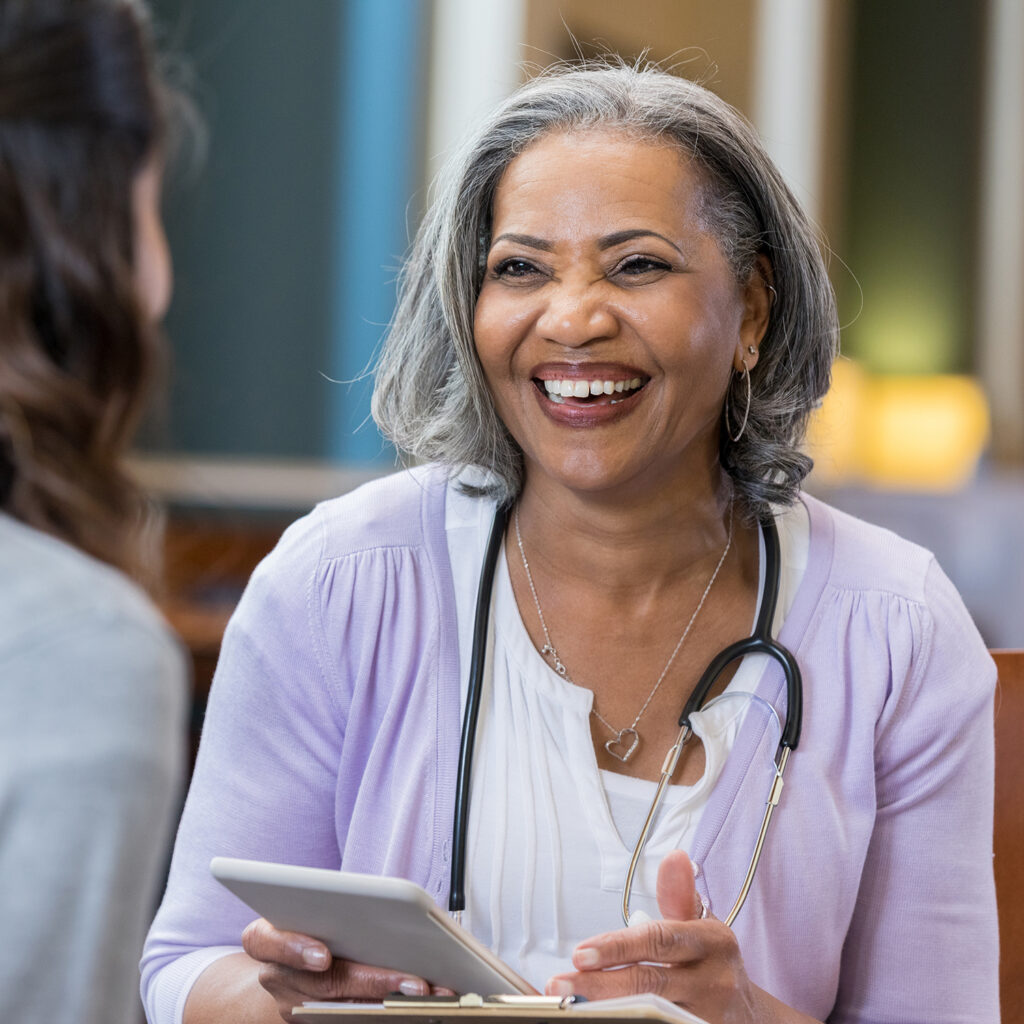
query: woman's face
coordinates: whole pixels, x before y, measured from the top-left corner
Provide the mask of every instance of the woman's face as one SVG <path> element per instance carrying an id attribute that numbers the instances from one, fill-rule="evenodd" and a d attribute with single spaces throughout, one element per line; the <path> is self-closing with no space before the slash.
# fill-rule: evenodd
<path id="1" fill-rule="evenodd" d="M 701 217 L 702 179 L 674 148 L 612 132 L 594 130 L 543 136 L 510 164 L 499 183 L 494 199 L 492 241 L 475 315 L 476 348 L 499 415 L 524 452 L 528 484 L 544 477 L 581 492 L 670 485 L 703 467 L 704 479 L 717 460 L 719 420 L 731 372 L 757 363 L 747 346 L 757 347 L 767 323 L 768 295 L 759 271 L 748 282 L 738 283 Z"/>
<path id="2" fill-rule="evenodd" d="M 133 184 L 132 203 L 134 236 L 135 284 L 144 315 L 153 323 L 159 322 L 166 313 L 170 302 L 173 281 L 171 259 L 160 208 L 162 165 L 160 159 L 152 158 L 136 176 Z"/>

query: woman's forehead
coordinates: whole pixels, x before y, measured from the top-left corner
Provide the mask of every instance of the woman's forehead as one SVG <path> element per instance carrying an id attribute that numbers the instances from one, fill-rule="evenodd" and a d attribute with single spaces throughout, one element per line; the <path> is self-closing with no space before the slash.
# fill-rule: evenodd
<path id="1" fill-rule="evenodd" d="M 523 230 L 546 225 L 567 227 L 578 221 L 616 224 L 623 218 L 653 219 L 682 226 L 693 219 L 703 186 L 703 176 L 678 148 L 660 140 L 637 137 L 619 130 L 595 129 L 550 132 L 534 142 L 509 164 L 496 187 L 492 213 L 494 230 Z"/>

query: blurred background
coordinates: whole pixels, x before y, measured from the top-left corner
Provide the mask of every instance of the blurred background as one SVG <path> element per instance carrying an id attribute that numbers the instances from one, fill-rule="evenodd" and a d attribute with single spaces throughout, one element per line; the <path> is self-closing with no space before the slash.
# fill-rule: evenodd
<path id="1" fill-rule="evenodd" d="M 196 175 L 173 176 L 165 205 L 178 282 L 168 326 L 174 353 L 170 399 L 148 427 L 135 462 L 139 473 L 169 508 L 167 610 L 194 650 L 200 680 L 213 662 L 223 625 L 250 569 L 292 517 L 396 463 L 369 418 L 369 368 L 392 311 L 397 273 L 441 160 L 477 117 L 521 81 L 552 62 L 610 51 L 630 59 L 646 55 L 711 88 L 749 116 L 823 234 L 840 303 L 844 357 L 808 440 L 817 464 L 808 488 L 841 507 L 932 548 L 965 597 L 989 645 L 1024 646 L 1024 66 L 1024 4 L 1013 0 L 487 0 L 152 0 L 165 45 L 186 56 L 209 133 L 208 152 Z"/>

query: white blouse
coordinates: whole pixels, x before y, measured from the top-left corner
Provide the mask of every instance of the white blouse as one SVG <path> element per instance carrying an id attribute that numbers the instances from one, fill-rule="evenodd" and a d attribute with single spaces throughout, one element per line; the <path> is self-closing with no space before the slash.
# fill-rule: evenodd
<path id="1" fill-rule="evenodd" d="M 467 852 L 467 907 L 462 923 L 538 989 L 553 975 L 570 969 L 571 951 L 584 938 L 621 927 L 620 903 L 629 862 L 656 788 L 656 783 L 598 769 L 589 726 L 594 693 L 559 676 L 536 650 L 519 615 L 503 551 L 495 574 L 483 695 L 475 748 Z M 723 695 L 691 719 L 705 747 L 705 774 L 692 786 L 670 785 L 634 879 L 631 907 L 658 917 L 655 889 L 658 864 L 671 849 L 688 848 L 746 713 L 773 714 L 769 708 L 749 699 L 767 660 L 763 655 L 744 659 Z M 489 503 L 466 497 L 450 487 L 446 524 L 458 606 L 461 664 L 468 667 L 478 573 L 493 511 Z M 783 576 L 775 625 L 776 635 L 795 593 L 806 563 L 809 534 L 806 509 L 799 502 L 778 517 Z M 760 589 L 763 585 L 764 555 L 762 543 Z"/>

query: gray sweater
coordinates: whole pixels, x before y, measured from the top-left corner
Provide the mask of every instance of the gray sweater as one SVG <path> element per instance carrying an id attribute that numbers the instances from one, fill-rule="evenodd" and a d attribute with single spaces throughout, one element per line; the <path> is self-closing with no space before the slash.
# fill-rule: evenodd
<path id="1" fill-rule="evenodd" d="M 172 826 L 177 814 L 184 766 L 187 669 L 183 650 L 145 594 L 119 572 L 0 513 L 0 929 L 0 1020 L 99 1024 L 137 1024 L 140 1017 L 137 964 L 143 937 L 162 887 Z"/>

